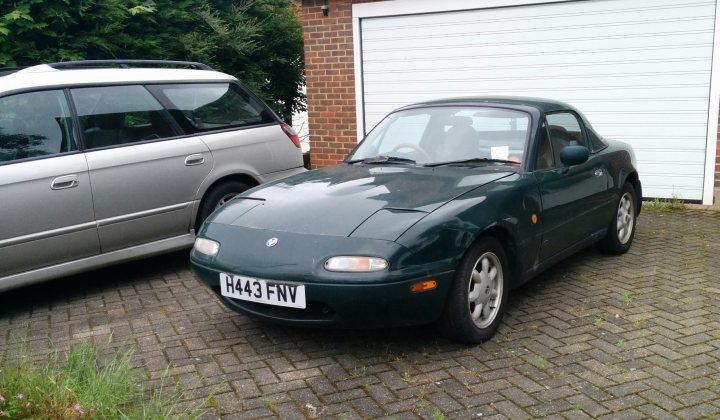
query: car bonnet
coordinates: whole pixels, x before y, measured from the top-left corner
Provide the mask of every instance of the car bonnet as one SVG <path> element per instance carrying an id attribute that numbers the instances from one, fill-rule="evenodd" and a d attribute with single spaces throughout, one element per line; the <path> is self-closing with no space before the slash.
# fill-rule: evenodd
<path id="1" fill-rule="evenodd" d="M 490 167 L 460 168 L 446 167 L 430 168 L 410 166 L 393 166 L 349 165 L 345 164 L 321 170 L 315 170 L 256 188 L 228 203 L 208 220 L 212 223 L 267 230 L 318 235 L 373 237 L 392 240 L 424 216 L 451 200 L 473 189 L 514 173 Z M 378 228 L 368 229 L 366 223 L 381 223 L 386 233 L 377 235 Z"/>

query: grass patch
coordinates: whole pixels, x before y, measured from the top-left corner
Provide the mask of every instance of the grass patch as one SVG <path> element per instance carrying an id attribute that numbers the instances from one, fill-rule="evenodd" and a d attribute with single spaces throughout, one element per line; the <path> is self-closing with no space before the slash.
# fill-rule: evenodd
<path id="1" fill-rule="evenodd" d="M 674 197 L 670 199 L 665 199 L 655 198 L 652 200 L 643 202 L 643 209 L 651 211 L 660 212 L 664 212 L 676 210 L 682 210 L 686 208 L 685 203 L 681 199 Z"/>
<path id="2" fill-rule="evenodd" d="M 183 395 L 179 388 L 165 386 L 166 372 L 160 388 L 150 392 L 144 388 L 135 375 L 132 362 L 133 356 L 131 351 L 119 352 L 103 363 L 99 363 L 97 351 L 92 344 L 86 342 L 74 346 L 65 354 L 54 349 L 42 362 L 34 363 L 29 347 L 23 343 L 17 346 L 16 354 L 10 355 L 0 370 L 0 418 L 21 419 L 50 419 L 107 418 L 136 419 L 197 418 L 205 411 L 200 407 L 183 410 L 180 405 Z"/>

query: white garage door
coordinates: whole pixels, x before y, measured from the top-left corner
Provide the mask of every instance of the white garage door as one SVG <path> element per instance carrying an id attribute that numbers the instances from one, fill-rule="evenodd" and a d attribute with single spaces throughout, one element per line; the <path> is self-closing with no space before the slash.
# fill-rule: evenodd
<path id="1" fill-rule="evenodd" d="M 630 143 L 636 151 L 645 196 L 702 200 L 707 176 L 708 128 L 716 129 L 717 117 L 709 124 L 711 110 L 710 89 L 716 4 L 714 0 L 593 0 L 411 14 L 414 2 L 400 1 L 355 5 L 356 64 L 362 71 L 356 71 L 360 112 L 359 124 L 367 132 L 389 111 L 409 103 L 436 98 L 495 94 L 545 97 L 566 101 L 583 111 L 601 135 Z M 382 16 L 383 8 L 395 15 Z M 443 2 L 435 2 L 435 8 L 443 7 Z M 474 7 L 481 3 L 464 1 Z"/>

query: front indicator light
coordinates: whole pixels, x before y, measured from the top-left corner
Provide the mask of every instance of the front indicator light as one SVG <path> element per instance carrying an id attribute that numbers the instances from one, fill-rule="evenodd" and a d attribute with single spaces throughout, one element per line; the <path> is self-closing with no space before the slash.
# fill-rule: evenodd
<path id="1" fill-rule="evenodd" d="M 324 266 L 327 271 L 340 272 L 370 272 L 381 271 L 387 268 L 388 264 L 386 260 L 378 257 L 352 256 L 338 256 L 329 258 L 325 263 Z"/>
<path id="2" fill-rule="evenodd" d="M 220 245 L 218 242 L 211 240 L 203 238 L 196 238 L 194 245 L 194 249 L 198 252 L 207 256 L 212 257 L 216 256 L 218 254 Z"/>
<path id="3" fill-rule="evenodd" d="M 410 286 L 410 291 L 414 293 L 427 291 L 435 289 L 437 286 L 437 282 L 434 280 L 428 280 L 416 283 L 415 283 Z"/>

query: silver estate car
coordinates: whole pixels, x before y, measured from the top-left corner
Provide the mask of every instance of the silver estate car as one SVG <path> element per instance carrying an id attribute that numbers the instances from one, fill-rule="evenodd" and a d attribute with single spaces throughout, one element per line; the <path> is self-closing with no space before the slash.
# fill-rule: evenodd
<path id="1" fill-rule="evenodd" d="M 117 60 L 56 63 L 0 72 L 0 291 L 103 266 L 191 246 L 198 226 L 214 210 L 235 195 L 258 184 L 305 171 L 297 134 L 235 78 L 199 63 L 153 61 Z"/>

